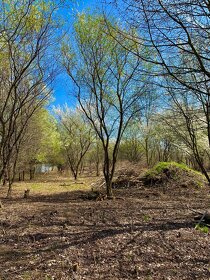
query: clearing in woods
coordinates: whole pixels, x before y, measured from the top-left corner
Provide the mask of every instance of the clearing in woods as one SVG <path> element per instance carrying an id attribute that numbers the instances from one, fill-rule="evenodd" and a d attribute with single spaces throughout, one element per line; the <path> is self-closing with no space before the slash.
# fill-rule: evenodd
<path id="1" fill-rule="evenodd" d="M 209 234 L 195 229 L 194 213 L 190 209 L 205 211 L 209 206 L 209 191 L 206 187 L 198 189 L 191 189 L 178 186 L 170 189 L 158 187 L 147 187 L 140 184 L 127 188 L 115 190 L 116 199 L 112 201 L 107 200 L 97 201 L 87 199 L 90 184 L 97 178 L 82 178 L 77 185 L 65 177 L 49 178 L 43 180 L 16 184 L 13 199 L 4 199 L 5 194 L 1 192 L 3 207 L 0 211 L 0 279 L 64 279 L 111 279 L 151 279 L 155 280 L 162 279 L 192 279 L 207 280 L 210 276 L 209 253 L 210 245 Z M 25 188 L 30 188 L 30 196 L 27 200 L 22 198 Z"/>

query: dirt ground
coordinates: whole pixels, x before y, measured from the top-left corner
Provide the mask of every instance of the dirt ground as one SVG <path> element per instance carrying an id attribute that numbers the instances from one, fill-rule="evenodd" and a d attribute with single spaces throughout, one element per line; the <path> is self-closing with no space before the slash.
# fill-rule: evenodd
<path id="1" fill-rule="evenodd" d="M 166 189 L 158 187 L 145 187 L 141 184 L 127 188 L 115 190 L 116 199 L 112 201 L 106 200 L 97 202 L 88 200 L 87 195 L 88 187 L 82 184 L 77 188 L 60 180 L 55 181 L 48 181 L 35 184 L 29 199 L 23 199 L 23 189 L 26 185 L 16 187 L 13 199 L 6 200 L 1 196 L 3 207 L 0 211 L 0 279 L 41 279 L 45 280 L 56 279 L 60 280 L 69 279 L 108 279 L 112 280 L 119 279 L 143 279 L 147 280 L 170 279 L 176 280 L 181 279 L 194 279 L 205 280 L 210 279 L 210 233 L 205 233 L 195 229 L 194 213 L 191 209 L 203 211 L 210 206 L 209 190 L 205 188 L 199 190 L 176 187 L 172 189 Z M 56 191 L 48 191 L 51 184 L 57 185 Z"/>

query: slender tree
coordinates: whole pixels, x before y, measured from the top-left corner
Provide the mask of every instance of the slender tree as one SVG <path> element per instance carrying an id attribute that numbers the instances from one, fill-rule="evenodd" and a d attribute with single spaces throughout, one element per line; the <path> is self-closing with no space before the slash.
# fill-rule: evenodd
<path id="1" fill-rule="evenodd" d="M 132 52 L 128 51 L 109 35 L 106 22 L 102 16 L 93 16 L 82 14 L 75 25 L 75 45 L 78 51 L 72 51 L 72 47 L 67 44 L 63 45 L 63 63 L 68 74 L 73 81 L 77 89 L 77 97 L 80 105 L 87 118 L 95 130 L 103 146 L 104 158 L 103 171 L 106 184 L 108 198 L 113 198 L 112 183 L 121 139 L 125 129 L 132 118 L 139 110 L 137 102 L 143 91 L 146 83 L 145 79 L 140 80 L 141 60 L 133 56 Z M 137 48 L 136 44 L 131 43 L 128 48 Z M 138 88 L 135 84 L 137 77 L 139 80 Z"/>
<path id="2" fill-rule="evenodd" d="M 82 113 L 79 109 L 73 110 L 66 107 L 64 110 L 60 109 L 55 110 L 59 118 L 59 128 L 65 156 L 66 156 L 69 167 L 76 181 L 85 156 L 94 140 L 93 131 L 90 125 L 84 117 Z"/>

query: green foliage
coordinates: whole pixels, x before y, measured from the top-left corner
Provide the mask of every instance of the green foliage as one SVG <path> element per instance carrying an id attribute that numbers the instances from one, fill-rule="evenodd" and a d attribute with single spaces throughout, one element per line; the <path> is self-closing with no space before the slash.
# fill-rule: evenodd
<path id="1" fill-rule="evenodd" d="M 15 77 L 23 68 L 25 72 L 29 67 L 33 67 L 33 71 L 28 71 L 27 80 L 31 80 L 32 83 L 36 80 L 39 68 L 42 64 L 37 64 L 37 58 L 41 61 L 45 59 L 41 56 L 37 57 L 37 53 L 36 49 L 39 45 L 39 53 L 44 52 L 44 45 L 52 34 L 50 31 L 59 25 L 53 17 L 56 6 L 55 1 L 47 0 L 48 1 L 40 0 L 27 1 L 23 0 L 5 0 L 0 2 L 0 29 L 1 33 L 0 40 L 0 63 L 3 59 L 4 63 L 2 65 L 10 67 L 8 71 L 12 71 L 13 67 L 9 64 L 11 63 L 15 64 L 14 68 L 16 72 Z M 43 73 L 42 71 L 39 77 L 44 74 Z M 9 73 L 12 77 L 13 74 Z M 36 74 L 35 68 L 37 70 Z"/>
<path id="2" fill-rule="evenodd" d="M 144 151 L 140 142 L 139 139 L 135 138 L 129 138 L 131 139 L 127 139 L 123 140 L 120 146 L 119 155 L 119 159 L 123 160 L 127 160 L 131 162 L 138 162 L 141 160 L 142 156 L 144 153 Z"/>
<path id="3" fill-rule="evenodd" d="M 79 157 L 82 150 L 86 148 L 93 139 L 94 138 L 92 129 L 91 128 L 89 124 L 84 117 L 80 110 L 77 109 L 73 110 L 67 107 L 64 109 L 59 108 L 55 110 L 55 111 L 59 118 L 59 130 L 63 147 L 67 150 L 71 150 L 71 155 L 74 157 L 75 161 L 77 157 Z"/>
<path id="4" fill-rule="evenodd" d="M 163 184 L 169 182 L 174 182 L 178 185 L 185 186 L 185 187 L 190 186 L 200 187 L 203 186 L 204 182 L 204 177 L 201 173 L 190 168 L 184 164 L 182 162 L 181 164 L 176 162 L 160 162 L 148 171 L 146 173 L 144 177 L 145 183 L 148 184 Z"/>
<path id="5" fill-rule="evenodd" d="M 119 123 L 115 121 L 119 118 L 119 114 L 120 110 L 128 111 L 124 114 L 130 116 L 130 111 L 134 105 L 131 101 L 139 93 L 141 86 L 140 78 L 138 74 L 139 82 L 138 89 L 135 83 L 131 82 L 132 78 L 137 78 L 137 74 L 134 70 L 138 63 L 140 68 L 140 61 L 129 51 L 118 43 L 115 38 L 121 42 L 123 39 L 125 46 L 129 49 L 137 48 L 137 44 L 127 38 L 127 40 L 120 34 L 123 32 L 113 20 L 106 21 L 102 15 L 92 15 L 83 13 L 78 15 L 77 20 L 74 25 L 75 31 L 75 41 L 74 43 L 68 38 L 63 42 L 61 48 L 63 63 L 68 73 L 81 88 L 80 100 L 84 103 L 88 104 L 88 110 L 94 120 L 98 118 L 98 114 L 103 115 L 105 119 L 105 123 L 111 123 L 107 130 L 113 130 L 112 123 Z M 119 104 L 119 94 L 121 94 L 122 104 Z M 99 108 L 102 106 L 101 110 L 96 111 L 95 107 Z M 131 102 L 132 106 L 128 106 Z"/>
<path id="6" fill-rule="evenodd" d="M 55 119 L 46 109 L 42 108 L 37 110 L 32 117 L 29 122 L 27 127 L 20 151 L 18 166 L 20 169 L 24 168 L 28 166 L 30 162 L 37 162 L 49 163 L 54 165 L 58 164 L 62 164 L 64 160 L 61 153 L 61 144 L 60 135 L 57 128 L 57 124 Z"/>
<path id="7" fill-rule="evenodd" d="M 40 134 L 40 147 L 36 157 L 36 159 L 40 162 L 55 163 L 53 164 L 59 163 L 63 163 L 63 160 L 61 154 L 61 145 L 62 147 L 59 131 L 58 133 L 57 124 L 55 118 L 46 110 L 45 109 L 41 109 L 37 115 L 37 119 L 36 120 Z"/>
<path id="8" fill-rule="evenodd" d="M 144 215 L 143 218 L 144 222 L 149 222 L 152 218 L 148 215 Z"/>
<path id="9" fill-rule="evenodd" d="M 131 121 L 129 125 L 127 127 L 125 131 L 120 145 L 119 154 L 118 158 L 121 160 L 127 160 L 131 162 L 139 162 L 142 157 L 144 153 L 144 149 L 143 149 L 141 141 L 140 126 L 141 126 L 139 122 L 133 121 Z"/>
<path id="10" fill-rule="evenodd" d="M 30 4 L 25 2 L 27 1 L 8 0 L 4 0 L 4 14 L 2 14 L 2 18 L 0 15 L 0 21 L 6 18 L 11 27 L 15 29 L 17 25 L 17 23 L 19 23 L 21 28 L 21 32 L 20 35 L 26 34 L 24 33 L 26 32 L 34 32 L 39 33 L 42 28 L 45 24 L 52 10 L 54 5 L 53 1 L 49 1 L 37 0 L 33 1 L 33 4 L 29 5 Z"/>
<path id="11" fill-rule="evenodd" d="M 59 119 L 59 128 L 60 136 L 62 143 L 62 148 L 64 156 L 66 159 L 72 172 L 74 175 L 75 179 L 77 179 L 78 171 L 81 166 L 85 156 L 89 149 L 94 139 L 94 136 L 92 128 L 87 121 L 84 116 L 80 109 L 76 108 L 75 110 L 71 109 L 66 106 L 64 109 L 59 108 L 55 109 L 55 111 Z"/>
<path id="12" fill-rule="evenodd" d="M 170 162 L 159 162 L 159 163 L 149 170 L 145 175 L 146 176 L 153 176 L 158 175 L 163 172 L 167 170 L 175 168 L 176 169 L 180 169 L 184 171 L 191 172 L 201 176 L 203 175 L 201 173 L 190 168 L 186 165 L 184 163 Z"/>
<path id="13" fill-rule="evenodd" d="M 209 228 L 208 227 L 203 225 L 197 224 L 195 227 L 196 230 L 198 230 L 203 233 L 208 234 L 209 232 Z"/>

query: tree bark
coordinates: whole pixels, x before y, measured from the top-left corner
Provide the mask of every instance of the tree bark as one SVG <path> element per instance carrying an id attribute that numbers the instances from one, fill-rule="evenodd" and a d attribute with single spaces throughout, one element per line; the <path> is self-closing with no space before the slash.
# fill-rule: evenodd
<path id="1" fill-rule="evenodd" d="M 113 199 L 114 198 L 112 186 L 112 179 L 108 178 L 106 180 L 106 187 L 107 195 L 107 199 Z"/>
<path id="2" fill-rule="evenodd" d="M 11 198 L 12 194 L 12 184 L 10 181 L 9 184 L 6 198 Z"/>

